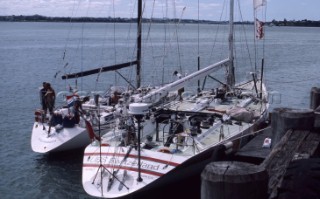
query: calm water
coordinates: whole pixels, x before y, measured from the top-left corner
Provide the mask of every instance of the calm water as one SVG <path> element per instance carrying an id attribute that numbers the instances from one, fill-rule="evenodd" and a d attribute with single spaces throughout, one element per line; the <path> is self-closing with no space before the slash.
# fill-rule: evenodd
<path id="1" fill-rule="evenodd" d="M 43 155 L 34 153 L 30 146 L 31 131 L 33 123 L 33 112 L 39 106 L 38 93 L 38 88 L 43 81 L 50 81 L 56 91 L 65 90 L 68 84 L 75 85 L 75 79 L 67 82 L 61 80 L 60 75 L 66 72 L 74 72 L 89 68 L 93 68 L 126 61 L 134 60 L 135 52 L 135 29 L 134 24 L 128 33 L 129 24 L 78 24 L 72 25 L 68 23 L 0 23 L 0 65 L 1 69 L 0 98 L 0 127 L 1 131 L 0 136 L 0 198 L 90 198 L 83 190 L 81 183 L 81 174 L 82 150 L 75 151 L 53 155 Z M 309 93 L 312 86 L 320 87 L 320 28 L 274 27 L 267 27 L 265 47 L 265 75 L 266 83 L 270 91 L 274 93 L 280 92 L 273 99 L 272 108 L 281 106 L 303 108 L 309 108 Z M 171 81 L 173 71 L 182 68 L 187 72 L 195 71 L 198 51 L 198 25 L 181 25 L 178 31 L 179 37 L 176 37 L 174 26 L 155 25 L 149 29 L 144 27 L 143 47 L 147 49 L 143 56 L 143 84 L 149 83 L 154 84 Z M 218 30 L 216 26 L 200 25 L 199 51 L 202 66 L 224 57 L 226 49 L 220 42 L 215 42 L 214 32 Z M 113 84 L 123 84 L 122 80 L 112 73 L 77 80 L 79 90 L 102 90 Z M 130 80 L 134 81 L 133 70 L 120 70 L 122 74 Z M 237 75 L 248 76 L 243 70 L 237 69 Z M 219 34 L 216 41 L 222 38 L 227 34 Z M 179 50 L 181 57 L 175 56 Z M 217 48 L 212 49 L 213 42 Z M 58 72 L 57 79 L 53 76 Z M 227 29 L 223 25 L 220 29 Z M 236 54 L 241 54 L 240 49 Z M 165 59 L 161 58 L 165 54 Z M 68 66 L 64 67 L 67 62 Z"/>

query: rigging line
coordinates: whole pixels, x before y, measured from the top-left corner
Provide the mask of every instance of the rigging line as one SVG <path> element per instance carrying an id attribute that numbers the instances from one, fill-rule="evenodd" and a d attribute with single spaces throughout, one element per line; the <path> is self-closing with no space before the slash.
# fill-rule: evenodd
<path id="1" fill-rule="evenodd" d="M 198 53 L 197 62 L 197 68 L 199 71 L 201 67 L 200 66 L 200 7 L 199 3 L 200 4 L 199 0 L 198 1 L 198 14 L 197 12 L 198 16 L 197 31 L 197 37 L 198 35 L 197 42 L 197 55 Z M 198 80 L 197 85 L 198 89 L 197 87 L 198 92 L 200 92 L 200 80 Z"/>
<path id="2" fill-rule="evenodd" d="M 164 26 L 165 28 L 165 39 L 163 51 L 162 62 L 162 66 L 166 65 L 165 64 L 165 58 L 168 52 L 167 50 L 168 46 L 171 46 L 171 44 L 174 39 L 176 32 L 174 32 L 173 36 L 169 38 L 169 40 L 167 43 L 167 29 L 166 22 Z M 169 18 L 168 15 L 169 6 L 168 5 L 168 1 L 166 1 L 166 10 L 165 8 L 166 12 L 165 19 L 167 20 Z M 171 1 L 173 2 L 173 16 L 174 14 L 173 18 L 176 19 L 176 10 L 175 1 Z M 175 28 L 177 24 L 173 21 L 173 22 L 175 26 Z M 164 77 L 163 79 L 162 77 L 163 81 L 162 83 L 164 84 Z M 163 70 L 163 76 L 164 74 L 164 68 Z"/>
<path id="3" fill-rule="evenodd" d="M 119 70 L 115 70 L 115 72 L 123 78 L 134 90 L 138 89 L 129 81 L 131 80 L 129 80 L 123 76 L 120 72 L 117 71 Z"/>
<path id="4" fill-rule="evenodd" d="M 131 52 L 130 50 L 132 49 L 128 47 L 131 45 L 130 39 L 131 33 L 133 29 L 133 27 L 132 29 L 134 23 L 129 23 L 129 29 L 127 35 L 126 49 L 127 49 L 126 53 L 127 57 L 127 61 L 130 60 L 136 60 L 137 58 L 137 42 L 134 42 L 133 47 Z M 130 16 L 131 22 L 134 18 L 133 16 L 134 14 L 134 10 L 138 10 L 137 6 L 137 2 L 139 1 L 132 1 L 128 4 L 133 6 L 130 9 Z M 129 67 L 129 70 L 127 70 L 127 76 L 130 81 L 132 81 L 133 75 L 133 67 Z M 134 37 L 134 41 L 137 41 L 138 36 L 136 34 Z"/>
<path id="5" fill-rule="evenodd" d="M 149 39 L 151 29 L 151 25 L 153 17 L 155 4 L 155 0 L 153 2 L 151 14 L 149 22 L 148 33 L 147 34 L 146 41 L 150 40 Z"/>
<path id="6" fill-rule="evenodd" d="M 108 52 L 107 48 L 108 32 L 109 34 L 108 29 L 109 23 L 105 23 L 103 35 L 103 39 L 101 43 L 102 43 L 101 48 L 100 55 L 98 56 L 97 54 L 96 59 L 97 60 L 99 60 L 99 63 L 97 64 L 100 64 L 102 68 L 102 65 L 104 65 L 104 58 L 107 57 L 106 54 L 107 50 Z M 101 10 L 107 10 L 108 7 L 109 9 L 108 13 L 110 13 L 110 6 L 105 8 L 104 9 L 101 5 Z"/>
<path id="7" fill-rule="evenodd" d="M 151 27 L 153 17 L 155 5 L 155 0 L 153 2 L 151 14 L 149 24 L 148 31 L 147 35 L 146 42 L 150 40 L 148 39 L 150 39 L 151 48 L 151 52 L 153 60 L 153 65 L 155 68 L 156 70 L 157 66 L 156 68 L 155 56 L 153 44 L 151 39 L 150 38 Z"/>
<path id="8" fill-rule="evenodd" d="M 127 61 L 131 60 L 132 56 L 133 58 L 133 52 L 131 58 L 129 59 L 130 56 L 129 55 L 130 54 L 132 53 L 129 52 L 129 48 L 130 42 L 129 43 L 130 39 L 131 31 L 132 27 L 132 23 L 129 23 L 129 31 L 128 31 L 126 40 L 127 42 L 126 41 L 127 47 L 127 52 L 126 54 L 128 55 L 127 57 Z M 133 17 L 133 9 L 130 14 L 130 19 L 134 18 Z"/>
<path id="9" fill-rule="evenodd" d="M 81 35 L 80 38 L 75 41 L 77 41 L 76 46 L 75 54 L 78 55 L 80 51 L 80 65 L 82 65 L 82 56 L 83 58 L 82 54 L 83 42 L 82 44 L 83 40 L 83 31 L 82 33 L 83 29 L 83 23 L 80 30 Z M 66 63 L 64 66 L 64 74 L 72 73 L 71 72 L 71 71 L 73 67 L 72 65 L 69 65 L 69 63 Z M 80 0 L 77 7 L 77 11 L 79 9 L 81 1 L 80 3 Z M 67 87 L 67 81 L 69 80 L 66 80 L 65 83 L 65 87 Z M 69 68 L 66 66 L 70 66 Z M 78 58 L 77 61 L 79 60 Z"/>
<path id="10" fill-rule="evenodd" d="M 199 17 L 200 13 L 200 8 L 199 4 L 200 4 L 199 0 L 198 1 L 198 14 L 197 12 L 198 16 L 198 21 L 197 27 L 198 31 L 198 46 L 197 44 L 198 52 L 198 57 L 200 57 L 200 38 L 199 40 L 200 34 L 200 22 L 199 21 L 200 21 Z"/>
<path id="11" fill-rule="evenodd" d="M 168 52 L 167 47 L 168 46 L 172 46 L 171 44 L 173 40 L 177 37 L 177 27 L 181 21 L 181 19 L 183 15 L 184 11 L 187 8 L 185 7 L 184 7 L 182 12 L 181 17 L 178 21 L 178 23 L 176 23 L 173 21 L 175 27 L 176 27 L 172 37 L 171 36 L 168 43 L 166 46 L 167 41 L 166 43 L 167 37 L 166 38 L 167 32 L 166 34 L 167 30 L 165 27 L 165 38 L 164 49 L 164 53 L 162 57 L 162 63 L 164 66 L 165 60 L 165 58 Z M 182 69 L 181 65 L 181 61 L 180 52 L 178 57 L 179 59 L 180 71 L 180 73 Z M 168 19 L 168 14 L 167 12 L 168 8 L 167 1 L 166 2 L 166 19 Z M 173 9 L 174 13 L 174 17 L 172 18 L 176 19 L 176 11 L 177 10 Z M 173 6 L 175 9 L 175 1 L 173 1 Z M 179 42 L 176 43 L 178 43 L 178 52 L 179 50 Z M 178 41 L 178 37 L 177 40 Z"/>
<path id="12" fill-rule="evenodd" d="M 84 71 L 83 70 L 84 51 L 83 47 L 84 49 L 84 34 L 85 24 L 83 21 L 81 28 L 82 28 L 81 31 L 81 54 L 80 67 L 80 71 Z M 88 16 L 89 10 L 91 3 L 91 2 L 90 0 L 87 6 L 86 12 L 86 16 Z M 81 78 L 80 81 L 81 81 L 80 85 L 80 89 L 83 90 L 83 78 Z M 78 84 L 77 86 L 78 82 L 76 77 L 75 82 L 76 80 L 76 87 L 78 90 Z"/>
<path id="13" fill-rule="evenodd" d="M 209 60 L 210 61 L 212 60 L 214 49 L 217 41 L 218 35 L 219 30 L 220 30 L 221 25 L 222 24 L 218 23 L 216 31 L 215 36 L 212 47 Z M 223 1 L 223 4 L 222 8 L 223 8 L 219 18 L 220 23 L 222 20 L 222 16 L 224 12 L 224 10 L 226 6 L 226 1 Z M 220 53 L 220 58 L 222 55 L 222 50 Z"/>
<path id="14" fill-rule="evenodd" d="M 114 23 L 116 23 L 114 20 L 113 25 L 113 33 L 114 39 L 113 37 L 114 52 L 114 61 L 115 65 L 117 63 L 117 59 L 116 46 L 116 24 Z M 115 17 L 115 7 L 114 3 L 115 4 L 114 0 L 113 1 L 113 6 L 112 4 L 113 14 L 114 19 Z"/>
<path id="15" fill-rule="evenodd" d="M 175 35 L 173 36 L 176 36 L 177 42 L 178 56 L 179 63 L 180 67 L 180 74 L 182 72 L 181 69 L 180 58 L 179 49 L 179 45 L 177 33 L 177 24 L 178 23 L 174 22 L 175 30 Z M 176 3 L 177 2 L 173 1 L 173 7 L 174 15 L 174 19 L 176 19 Z"/>
<path id="16" fill-rule="evenodd" d="M 243 140 L 244 139 L 240 138 L 240 140 L 239 145 L 242 146 Z M 241 131 L 243 129 L 240 130 L 241 132 L 241 136 L 239 137 L 242 137 L 244 135 L 244 131 Z M 248 125 L 248 130 L 250 128 L 250 124 L 246 124 Z M 239 129 L 243 127 L 241 126 L 239 126 Z"/>
<path id="17" fill-rule="evenodd" d="M 166 44 L 167 38 L 166 36 L 167 32 L 166 34 L 167 28 L 165 27 L 167 27 L 165 23 L 164 22 L 165 39 L 163 51 L 163 55 L 159 57 L 162 57 L 162 62 L 163 63 L 159 62 L 159 66 L 155 66 L 157 65 L 155 59 L 156 56 L 155 56 L 153 44 L 151 40 L 150 41 L 152 48 L 152 53 L 153 61 L 155 69 L 156 70 L 158 68 L 162 68 L 162 80 L 159 82 L 163 82 L 161 83 L 164 84 L 164 67 L 165 59 L 164 59 L 166 55 Z M 151 20 L 150 21 L 149 31 L 148 33 L 148 37 L 147 41 L 149 38 L 149 34 L 151 27 Z M 151 18 L 152 19 L 153 18 L 154 8 L 152 10 L 152 14 Z M 168 13 L 167 14 L 168 9 L 166 9 L 166 17 L 165 19 L 169 18 L 167 17 Z M 153 7 L 155 6 L 155 0 L 154 2 Z M 181 67 L 181 62 L 180 64 L 180 69 Z M 167 6 L 167 2 L 166 0 L 166 4 Z M 162 67 L 160 66 L 162 63 Z"/>
<path id="18" fill-rule="evenodd" d="M 261 133 L 265 132 L 264 131 L 264 130 L 271 129 L 271 126 L 268 126 L 268 127 L 261 129 L 257 131 L 252 132 L 239 137 L 234 138 L 237 139 L 241 139 L 245 137 L 255 135 Z M 228 141 L 232 141 L 234 140 L 230 140 Z"/>
<path id="19" fill-rule="evenodd" d="M 101 53 L 99 57 L 96 58 L 101 60 L 100 61 L 99 64 L 103 65 L 103 61 L 102 63 L 103 58 L 105 55 L 107 47 L 107 40 L 108 30 L 107 32 L 108 28 L 108 25 L 106 24 L 104 28 L 104 34 L 103 32 L 104 39 L 103 37 L 102 47 L 100 53 Z"/>
<path id="20" fill-rule="evenodd" d="M 74 0 L 74 2 L 72 8 L 70 19 L 69 23 L 71 24 L 71 25 L 68 31 L 67 37 L 67 41 L 64 48 L 63 59 L 64 60 L 66 56 L 66 53 L 69 39 L 70 39 L 71 30 L 73 29 L 73 25 L 72 20 L 74 15 L 76 4 L 76 0 Z M 79 9 L 80 2 L 79 0 L 78 7 Z"/>
<path id="21" fill-rule="evenodd" d="M 114 61 L 115 65 L 117 63 L 117 59 L 116 46 L 116 31 L 115 20 L 113 23 L 113 38 L 114 54 Z M 113 18 L 115 18 L 115 4 L 114 0 L 112 2 L 112 6 Z M 115 80 L 115 84 L 117 85 L 117 74 L 116 72 L 114 76 Z"/>
<path id="22" fill-rule="evenodd" d="M 155 68 L 156 71 L 159 68 L 163 69 L 162 70 L 161 80 L 157 79 L 157 81 L 160 81 L 160 85 L 163 85 L 164 83 L 164 71 L 165 59 L 164 59 L 166 55 L 166 51 L 167 37 L 167 26 L 165 21 L 164 24 L 164 41 L 162 54 L 161 55 L 161 51 L 159 55 L 155 55 L 154 51 L 154 47 L 152 47 L 152 55 Z M 157 65 L 155 59 L 155 58 L 159 58 L 160 61 Z M 166 17 L 162 19 L 165 20 L 167 19 L 167 15 Z"/>
<path id="23" fill-rule="evenodd" d="M 102 46 L 103 46 L 101 53 L 100 64 L 101 64 L 100 71 L 97 73 L 95 85 L 95 89 L 97 89 L 100 78 L 101 72 L 102 74 L 102 70 L 103 64 L 102 65 L 101 61 L 103 57 L 105 52 L 104 47 L 106 47 L 107 33 L 107 29 L 106 27 L 105 34 L 105 38 Z M 116 48 L 115 34 L 116 31 L 115 22 L 113 22 L 113 42 L 114 58 L 114 63 L 117 63 Z M 113 18 L 115 18 L 115 5 L 113 0 L 112 7 L 110 4 L 109 9 L 110 9 L 109 12 L 112 12 L 113 14 Z M 116 74 L 114 74 L 115 78 L 115 83 L 116 81 Z M 110 11 L 110 10 L 112 9 L 112 11 Z"/>
<path id="24" fill-rule="evenodd" d="M 161 5 L 164 5 L 160 8 L 162 8 L 162 12 L 164 17 L 163 19 L 164 21 L 163 25 L 164 23 L 164 34 L 163 51 L 162 58 L 160 62 L 159 63 L 159 67 L 161 63 L 162 65 L 161 69 L 162 68 L 161 85 L 163 85 L 164 84 L 165 74 L 164 75 L 165 71 L 164 67 L 165 63 L 165 57 L 167 53 L 166 49 L 167 41 L 167 28 L 168 12 L 168 2 L 167 0 L 164 2 L 166 3 Z M 165 15 L 164 13 L 165 10 Z"/>
<path id="25" fill-rule="evenodd" d="M 176 27 L 176 37 L 177 41 L 178 55 L 179 64 L 180 72 L 182 72 L 181 57 L 180 50 L 180 46 L 178 34 L 179 25 L 183 16 L 184 12 L 186 9 L 186 8 L 185 6 L 182 10 L 178 23 L 175 27 Z"/>
<path id="26" fill-rule="evenodd" d="M 165 36 L 164 40 L 163 53 L 162 66 L 163 70 L 162 68 L 162 86 L 164 83 L 164 69 L 165 61 L 164 56 L 166 55 L 166 51 L 167 37 L 167 26 L 165 22 L 164 25 Z M 166 0 L 165 3 L 166 8 L 165 9 L 165 19 L 168 19 L 168 1 Z"/>
<path id="27" fill-rule="evenodd" d="M 249 57 L 249 60 L 251 68 L 253 68 L 253 66 L 251 56 L 249 49 L 249 47 L 246 33 L 245 28 L 243 23 L 241 26 L 243 30 L 245 43 L 246 45 L 247 52 Z M 239 8 L 240 17 L 242 22 L 244 21 L 243 18 L 243 17 L 241 9 L 240 2 L 239 0 L 237 1 L 238 3 L 238 10 Z M 256 72 L 255 69 L 254 71 Z"/>
<path id="28" fill-rule="evenodd" d="M 133 27 L 132 29 L 132 24 L 134 23 L 129 23 L 129 30 L 127 36 L 127 43 L 126 41 L 127 47 L 127 61 L 132 60 L 136 60 L 137 42 L 134 43 L 132 52 L 129 51 L 130 41 L 130 37 Z M 135 10 L 137 10 L 137 1 L 134 0 L 133 2 L 131 1 L 130 5 L 132 5 L 132 7 L 130 15 L 130 19 L 133 19 L 134 11 Z M 127 76 L 130 81 L 131 82 L 132 82 L 133 74 L 133 67 L 130 67 L 130 70 L 127 71 Z M 137 40 L 137 36 L 135 36 L 135 41 Z"/>
<path id="29" fill-rule="evenodd" d="M 77 0 L 74 0 L 72 8 L 72 10 L 69 23 L 71 24 L 69 30 L 68 29 L 67 39 L 66 43 L 64 47 L 64 50 L 62 58 L 62 62 L 64 62 L 66 57 L 67 52 L 68 44 L 70 40 L 70 35 L 74 25 L 72 22 L 73 17 L 75 12 L 75 10 L 78 10 L 80 5 L 80 0 L 77 5 L 78 5 L 76 9 L 76 1 Z M 64 74 L 67 74 L 66 67 L 68 66 L 68 62 L 65 64 L 64 64 L 63 68 Z M 65 82 L 64 80 L 65 86 L 65 87 L 67 86 L 67 82 L 69 80 L 66 80 Z M 56 73 L 55 78 L 57 74 L 61 72 L 60 70 Z"/>

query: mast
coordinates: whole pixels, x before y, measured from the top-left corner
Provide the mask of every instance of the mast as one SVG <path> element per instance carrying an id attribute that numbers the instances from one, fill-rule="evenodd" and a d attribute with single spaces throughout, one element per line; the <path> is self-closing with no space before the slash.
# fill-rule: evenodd
<path id="1" fill-rule="evenodd" d="M 234 31 L 234 0 L 230 0 L 230 11 L 229 28 L 229 60 L 230 60 L 228 69 L 227 78 L 227 83 L 231 88 L 234 87 L 235 83 L 234 65 L 234 53 L 233 55 L 234 49 L 234 39 L 233 35 Z"/>
<path id="2" fill-rule="evenodd" d="M 141 70 L 141 38 L 142 20 L 142 0 L 139 0 L 138 3 L 138 9 L 137 26 L 137 59 L 136 76 L 136 88 L 139 88 L 141 85 L 141 74 L 140 76 Z"/>

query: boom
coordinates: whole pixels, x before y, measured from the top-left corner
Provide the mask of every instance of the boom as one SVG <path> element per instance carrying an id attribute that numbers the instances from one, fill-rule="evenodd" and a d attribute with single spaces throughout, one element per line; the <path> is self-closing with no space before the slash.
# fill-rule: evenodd
<path id="1" fill-rule="evenodd" d="M 139 102 L 150 103 L 154 103 L 158 102 L 161 98 L 165 96 L 171 91 L 177 90 L 182 88 L 188 83 L 199 80 L 203 78 L 213 72 L 218 70 L 224 66 L 228 65 L 230 60 L 228 58 L 226 59 L 211 65 L 207 66 L 207 67 L 195 72 L 176 81 L 166 85 L 158 89 L 153 91 L 146 95 L 140 98 Z"/>

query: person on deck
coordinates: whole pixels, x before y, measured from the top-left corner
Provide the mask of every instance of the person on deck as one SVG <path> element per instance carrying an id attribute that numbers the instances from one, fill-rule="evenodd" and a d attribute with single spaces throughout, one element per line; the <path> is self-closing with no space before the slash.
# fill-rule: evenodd
<path id="1" fill-rule="evenodd" d="M 45 100 L 46 106 L 49 110 L 50 115 L 54 114 L 53 113 L 53 111 L 55 103 L 55 99 L 56 97 L 54 89 L 52 88 L 50 83 L 46 83 L 46 87 Z M 45 111 L 46 113 L 46 110 Z"/>
<path id="2" fill-rule="evenodd" d="M 74 96 L 75 100 L 73 106 L 73 111 L 75 119 L 76 124 L 79 124 L 80 120 L 80 117 L 83 113 L 84 115 L 84 110 L 82 108 L 82 103 L 84 103 L 80 100 L 79 96 L 75 97 Z"/>
<path id="3" fill-rule="evenodd" d="M 46 86 L 46 82 L 43 82 L 42 87 L 40 90 L 40 102 L 42 106 L 42 110 L 45 111 L 46 111 L 47 107 L 46 106 L 45 99 L 45 95 L 47 91 Z"/>

